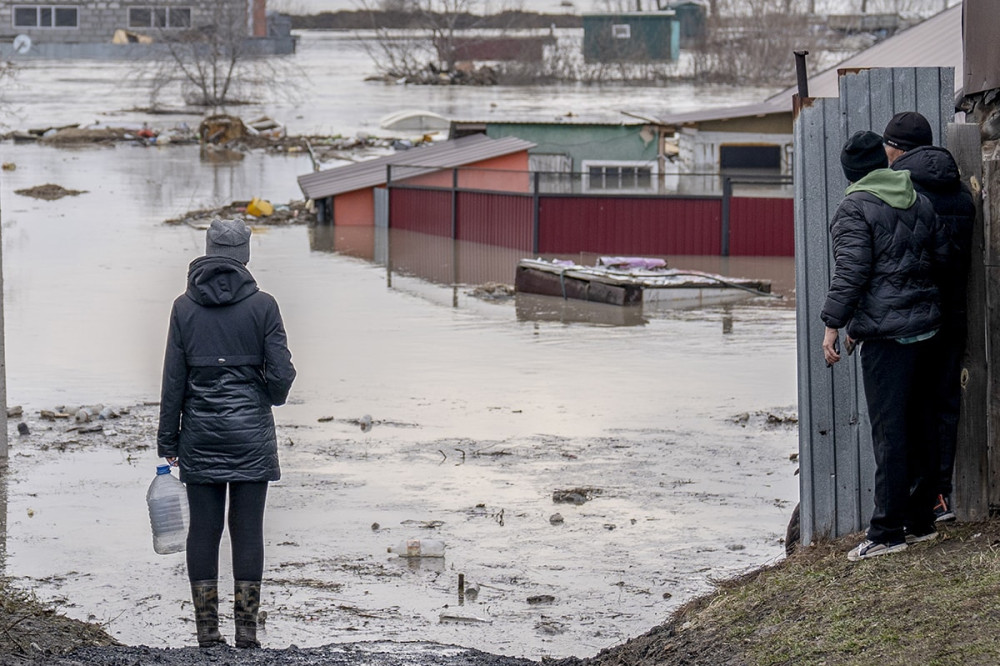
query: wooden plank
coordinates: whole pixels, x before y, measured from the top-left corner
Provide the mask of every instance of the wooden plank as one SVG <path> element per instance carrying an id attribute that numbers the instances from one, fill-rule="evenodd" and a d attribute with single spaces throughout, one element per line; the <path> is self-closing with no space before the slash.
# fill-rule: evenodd
<path id="1" fill-rule="evenodd" d="M 994 159 L 985 160 L 983 167 L 984 198 L 983 206 L 984 233 L 986 240 L 986 301 L 987 359 L 996 359 L 1000 349 L 1000 291 L 1000 266 L 995 262 L 1000 253 L 1000 160 Z M 1000 507 L 1000 457 L 993 441 L 1000 429 L 1000 372 L 994 363 L 988 368 L 987 403 L 988 477 L 990 481 L 988 492 L 988 502 L 990 510 Z"/>
<path id="2" fill-rule="evenodd" d="M 948 125 L 947 145 L 957 161 L 963 179 L 973 192 L 977 210 L 973 231 L 967 302 L 968 322 L 968 335 L 963 363 L 961 409 L 955 458 L 953 500 L 957 516 L 962 520 L 981 520 L 989 517 L 989 445 L 987 411 L 988 382 L 986 336 L 987 289 L 986 282 L 984 222 L 981 192 L 982 174 L 982 152 L 978 124 L 953 124 Z"/>

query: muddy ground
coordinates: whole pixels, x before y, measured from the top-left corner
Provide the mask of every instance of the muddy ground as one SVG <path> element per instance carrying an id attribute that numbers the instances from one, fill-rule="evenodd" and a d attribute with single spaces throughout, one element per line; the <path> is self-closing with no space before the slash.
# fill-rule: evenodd
<path id="1" fill-rule="evenodd" d="M 162 664 L 173 666 L 196 664 L 275 664 L 280 665 L 361 664 L 433 666 L 437 664 L 467 664 L 471 666 L 514 666 L 539 662 L 442 644 L 410 640 L 362 642 L 371 632 L 359 637 L 361 642 L 344 642 L 346 635 L 340 632 L 329 635 L 336 643 L 300 648 L 293 643 L 285 648 L 249 652 L 226 648 L 204 651 L 194 648 L 193 623 L 182 624 L 169 643 L 175 647 L 125 646 L 104 630 L 110 627 L 76 599 L 61 597 L 55 605 L 39 603 L 31 591 L 30 580 L 3 581 L 0 615 L 0 665 L 19 664 L 66 666 L 79 664 L 118 665 Z M 56 405 L 48 409 L 24 411 L 14 407 L 9 414 L 12 457 L 49 460 L 63 457 L 68 461 L 101 449 L 115 451 L 129 460 L 149 458 L 157 405 L 148 403 L 126 407 L 98 405 Z M 553 517 L 561 511 L 573 520 L 577 508 L 599 499 L 603 491 L 595 486 L 562 489 L 552 493 Z M 794 427 L 794 417 L 786 414 L 735 414 L 731 427 L 743 429 L 756 423 L 769 427 Z M 330 581 L 290 579 L 282 584 L 278 574 L 266 573 L 272 590 L 287 585 L 308 585 L 321 597 L 325 590 L 339 591 L 340 585 Z M 389 421 L 362 419 L 336 419 L 363 432 L 400 426 Z M 63 615 L 60 606 L 88 614 L 92 622 L 73 620 Z M 484 609 L 453 607 L 452 611 L 457 618 L 485 613 Z M 377 575 L 391 580 L 400 575 L 390 566 Z M 555 600 L 551 595 L 538 595 L 534 603 L 545 605 Z M 181 603 L 173 612 L 184 615 L 191 609 Z M 138 600 L 135 613 L 144 614 L 145 600 Z M 358 621 L 367 624 L 367 613 L 358 608 Z M 600 657 L 602 665 L 611 663 L 608 649 Z M 294 611 L 270 606 L 273 615 Z M 511 454 L 504 449 L 491 452 L 505 458 Z M 65 575 L 85 578 L 90 574 L 74 572 Z M 323 416 L 319 421 L 323 426 L 335 420 Z M 308 613 L 299 617 L 305 623 L 314 619 Z M 54 580 L 40 581 L 52 590 Z M 285 440 L 295 428 L 278 436 Z M 28 509 L 29 520 L 35 518 L 33 509 Z M 30 505 L 41 507 L 37 497 Z M 222 624 L 225 632 L 228 623 L 224 616 Z M 581 661 L 569 658 L 567 664 Z M 600 621 L 594 629 L 601 631 Z"/>

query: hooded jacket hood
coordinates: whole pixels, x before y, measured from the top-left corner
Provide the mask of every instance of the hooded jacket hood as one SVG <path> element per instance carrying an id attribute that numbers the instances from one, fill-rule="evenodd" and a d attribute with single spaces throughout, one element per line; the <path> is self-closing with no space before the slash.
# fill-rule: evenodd
<path id="1" fill-rule="evenodd" d="M 855 192 L 867 192 L 877 197 L 893 208 L 904 210 L 909 208 L 917 201 L 917 194 L 911 181 L 909 171 L 898 171 L 887 168 L 880 168 L 872 171 L 846 189 L 846 195 Z"/>
<path id="2" fill-rule="evenodd" d="M 950 193 L 957 192 L 961 187 L 961 178 L 958 167 L 952 155 L 945 149 L 935 146 L 922 146 L 906 152 L 895 160 L 892 166 L 893 170 L 908 170 L 914 183 L 928 191 L 935 192 Z"/>
<path id="3" fill-rule="evenodd" d="M 258 291 L 258 287 L 250 271 L 240 261 L 222 256 L 210 255 L 198 258 L 190 264 L 188 274 L 188 286 L 186 292 L 187 297 L 202 306 L 213 307 L 229 305 L 243 300 Z"/>

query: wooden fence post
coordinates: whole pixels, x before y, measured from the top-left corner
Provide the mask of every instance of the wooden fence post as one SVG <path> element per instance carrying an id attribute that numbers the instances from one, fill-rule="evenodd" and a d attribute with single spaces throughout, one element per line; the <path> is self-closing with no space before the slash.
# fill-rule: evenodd
<path id="1" fill-rule="evenodd" d="M 986 358 L 995 359 L 1000 350 L 1000 284 L 1000 158 L 995 154 L 983 161 L 983 191 L 982 195 L 985 248 Z M 1000 460 L 994 440 L 1000 430 L 1000 374 L 995 363 L 987 367 L 987 402 L 986 457 L 988 481 L 988 510 L 1000 507 Z"/>
<path id="2" fill-rule="evenodd" d="M 961 520 L 980 520 L 988 517 L 990 504 L 989 487 L 987 398 L 989 381 L 987 362 L 987 326 L 986 245 L 982 200 L 983 166 L 979 127 L 975 124 L 953 124 L 949 124 L 946 145 L 957 161 L 964 182 L 969 186 L 976 204 L 976 217 L 973 229 L 971 258 L 968 279 L 967 315 L 968 331 L 962 374 L 961 412 L 955 458 L 953 499 L 956 513 Z"/>

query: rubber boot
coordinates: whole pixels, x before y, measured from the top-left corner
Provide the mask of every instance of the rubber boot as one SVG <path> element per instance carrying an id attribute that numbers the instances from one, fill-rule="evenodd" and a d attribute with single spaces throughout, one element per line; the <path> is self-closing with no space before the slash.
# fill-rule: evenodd
<path id="1" fill-rule="evenodd" d="M 234 608 L 235 630 L 235 643 L 237 648 L 260 648 L 261 644 L 257 641 L 257 623 L 260 606 L 261 581 L 242 581 L 236 580 L 234 584 Z"/>
<path id="2" fill-rule="evenodd" d="M 227 645 L 219 630 L 218 609 L 219 601 L 217 580 L 191 581 L 192 597 L 194 605 L 198 645 L 203 648 L 212 647 L 218 645 Z"/>

